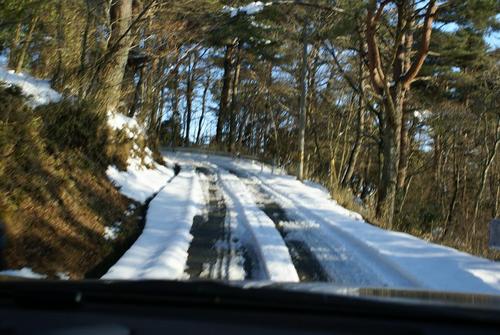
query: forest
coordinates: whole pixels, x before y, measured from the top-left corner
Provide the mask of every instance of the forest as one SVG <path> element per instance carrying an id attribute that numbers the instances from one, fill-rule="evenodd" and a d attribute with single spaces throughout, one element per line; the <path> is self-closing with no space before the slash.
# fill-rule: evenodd
<path id="1" fill-rule="evenodd" d="M 74 181 L 89 172 L 85 186 L 91 184 L 93 192 L 77 187 L 79 195 L 114 194 L 112 188 L 94 180 L 111 162 L 125 169 L 131 145 L 123 131 L 107 132 L 104 120 L 109 112 L 118 112 L 135 119 L 146 132 L 141 145 L 157 152 L 162 148 L 190 147 L 255 157 L 285 169 L 300 180 L 311 180 L 326 186 L 337 203 L 360 213 L 370 224 L 410 234 L 496 260 L 500 255 L 488 248 L 488 223 L 500 215 L 500 85 L 499 18 L 499 0 L 272 0 L 259 2 L 232 0 L 0 0 L 0 56 L 9 70 L 51 80 L 50 85 L 64 96 L 63 101 L 33 109 L 24 106 L 14 89 L 0 86 L 0 190 L 0 222 L 29 222 L 30 227 L 46 214 L 42 208 L 48 203 L 58 208 L 66 206 L 69 200 L 46 185 L 47 175 L 58 175 L 58 184 L 74 185 Z M 117 208 L 124 208 L 123 200 L 114 195 Z M 70 170 L 76 175 L 69 181 L 63 175 Z M 58 220 L 69 220 L 66 212 Z"/>

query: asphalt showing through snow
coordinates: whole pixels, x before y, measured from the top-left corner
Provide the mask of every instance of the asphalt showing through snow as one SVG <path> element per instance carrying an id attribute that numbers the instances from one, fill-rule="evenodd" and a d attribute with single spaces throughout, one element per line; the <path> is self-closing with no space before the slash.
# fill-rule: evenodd
<path id="1" fill-rule="evenodd" d="M 240 224 L 238 215 L 234 216 L 231 199 L 224 200 L 225 193 L 222 188 L 220 173 L 224 170 L 235 176 L 253 196 L 257 208 L 271 220 L 282 239 L 295 269 L 301 282 L 330 282 L 340 285 L 375 284 L 385 287 L 368 270 L 354 260 L 346 249 L 332 242 L 331 237 L 323 237 L 323 231 L 316 222 L 300 221 L 293 212 L 289 213 L 266 186 L 244 171 L 223 166 L 215 167 L 199 164 L 196 170 L 206 195 L 206 206 L 205 213 L 194 217 L 190 233 L 193 237 L 189 247 L 185 271 L 186 279 L 213 279 L 220 280 L 267 279 L 262 277 L 262 270 L 259 266 L 264 261 L 254 247 L 247 239 L 246 231 L 235 232 Z M 239 274 L 236 277 L 232 274 L 235 263 Z M 240 237 L 247 242 L 239 241 Z"/>
<path id="2" fill-rule="evenodd" d="M 232 279 L 230 276 L 230 269 L 235 258 L 240 258 L 244 259 L 245 280 L 251 276 L 251 270 L 252 262 L 249 255 L 243 247 L 236 246 L 237 239 L 232 234 L 230 225 L 226 219 L 227 208 L 222 193 L 217 183 L 217 176 L 213 171 L 205 167 L 197 167 L 195 172 L 205 177 L 200 180 L 208 194 L 207 211 L 205 215 L 198 215 L 194 217 L 192 227 L 190 232 L 193 237 L 192 241 L 188 250 L 188 257 L 185 271 L 190 279 L 212 279 L 227 280 Z"/>
<path id="3" fill-rule="evenodd" d="M 282 237 L 288 249 L 294 265 L 301 281 L 304 282 L 322 282 L 331 281 L 319 262 L 310 249 L 303 241 L 294 238 L 285 228 L 285 223 L 292 222 L 288 217 L 284 209 L 279 204 L 275 202 L 269 194 L 256 184 L 251 182 L 247 176 L 234 170 L 229 170 L 229 172 L 235 175 L 244 182 L 247 187 L 255 196 L 257 204 L 262 211 L 274 222 L 278 231 Z"/>

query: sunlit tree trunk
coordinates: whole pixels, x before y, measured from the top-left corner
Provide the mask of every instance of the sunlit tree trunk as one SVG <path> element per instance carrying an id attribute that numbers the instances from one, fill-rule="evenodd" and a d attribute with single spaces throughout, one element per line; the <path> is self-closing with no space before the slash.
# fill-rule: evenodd
<path id="1" fill-rule="evenodd" d="M 98 70 L 98 78 L 97 89 L 95 93 L 95 97 L 100 106 L 102 111 L 113 111 L 117 110 L 121 95 L 121 87 L 125 72 L 125 69 L 132 41 L 130 34 L 133 12 L 133 0 L 116 0 L 111 3 L 110 12 L 110 25 L 111 29 L 108 44 L 108 49 Z"/>

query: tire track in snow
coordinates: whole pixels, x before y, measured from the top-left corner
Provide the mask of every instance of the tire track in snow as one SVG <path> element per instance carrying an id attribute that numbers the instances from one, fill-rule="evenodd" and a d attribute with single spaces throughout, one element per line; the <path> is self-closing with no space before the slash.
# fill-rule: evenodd
<path id="1" fill-rule="evenodd" d="M 248 274 L 244 269 L 244 263 L 248 262 L 245 258 L 245 252 L 242 247 L 233 235 L 231 224 L 226 216 L 226 206 L 224 198 L 217 184 L 217 177 L 213 171 L 204 167 L 197 167 L 196 171 L 200 177 L 200 181 L 204 190 L 206 197 L 206 213 L 194 217 L 192 226 L 190 232 L 193 237 L 188 250 L 188 256 L 185 271 L 186 275 L 191 279 L 241 280 L 248 279 Z"/>
<path id="2" fill-rule="evenodd" d="M 407 278 L 396 269 L 384 263 L 377 262 L 380 272 L 374 271 L 373 262 L 368 262 L 356 252 L 357 248 L 349 248 L 349 244 L 345 244 L 344 235 L 333 232 L 322 225 L 323 218 L 297 205 L 288 197 L 270 186 L 258 176 L 250 172 L 241 170 L 237 168 L 231 168 L 240 178 L 248 180 L 261 190 L 264 195 L 280 205 L 288 217 L 296 222 L 282 222 L 283 228 L 289 235 L 291 239 L 301 241 L 314 256 L 315 260 L 319 262 L 326 273 L 330 281 L 340 285 L 353 286 L 371 286 L 378 287 L 387 286 L 396 282 L 398 286 L 409 287 L 417 286 L 412 280 Z M 387 274 L 392 280 L 388 282 L 383 274 Z M 313 217 L 313 222 L 307 219 Z"/>
<path id="3" fill-rule="evenodd" d="M 391 286 L 413 288 L 417 288 L 422 287 L 421 283 L 411 276 L 406 273 L 397 266 L 380 255 L 377 251 L 366 245 L 362 241 L 357 239 L 341 229 L 329 223 L 330 218 L 323 217 L 316 213 L 308 207 L 296 201 L 291 197 L 267 183 L 265 180 L 256 174 L 248 173 L 255 180 L 260 184 L 263 189 L 277 199 L 279 203 L 283 204 L 290 216 L 296 218 L 299 222 L 311 218 L 318 226 L 317 231 L 308 237 L 311 241 L 311 245 L 318 245 L 323 247 L 318 248 L 319 253 L 331 252 L 323 248 L 326 246 L 341 257 L 340 262 L 334 262 L 333 267 L 327 265 L 325 268 L 340 280 L 350 285 L 379 286 Z"/>
<path id="4" fill-rule="evenodd" d="M 228 207 L 235 217 L 232 219 L 237 221 L 246 232 L 247 237 L 241 242 L 246 246 L 248 246 L 247 250 L 252 258 L 257 260 L 257 264 L 254 267 L 254 279 L 265 279 L 273 281 L 290 282 L 299 282 L 299 277 L 291 259 L 288 249 L 276 228 L 274 223 L 265 213 L 260 210 L 252 196 L 240 179 L 223 169 L 219 168 L 219 177 L 224 192 L 227 196 Z"/>
<path id="5" fill-rule="evenodd" d="M 234 170 L 229 170 L 229 172 L 237 176 L 254 195 L 257 200 L 257 204 L 262 211 L 275 223 L 276 227 L 289 250 L 293 263 L 302 282 L 318 281 L 321 282 L 331 281 L 331 280 L 310 248 L 300 237 L 293 234 L 286 228 L 291 222 L 287 215 L 281 206 L 277 203 L 257 185 L 240 173 Z"/>

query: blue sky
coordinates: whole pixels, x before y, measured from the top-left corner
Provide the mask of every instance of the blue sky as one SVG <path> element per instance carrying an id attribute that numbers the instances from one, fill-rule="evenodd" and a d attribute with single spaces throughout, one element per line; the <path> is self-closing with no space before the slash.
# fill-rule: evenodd
<path id="1" fill-rule="evenodd" d="M 493 33 L 485 37 L 486 42 L 490 45 L 492 49 L 499 48 L 500 48 L 500 32 L 495 32 L 497 33 Z"/>

